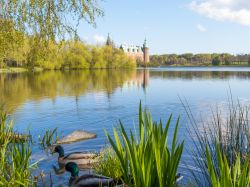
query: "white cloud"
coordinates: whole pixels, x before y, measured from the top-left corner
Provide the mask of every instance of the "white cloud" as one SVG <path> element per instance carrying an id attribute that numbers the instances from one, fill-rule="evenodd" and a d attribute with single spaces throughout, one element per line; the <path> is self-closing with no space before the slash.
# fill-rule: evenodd
<path id="1" fill-rule="evenodd" d="M 206 32 L 207 30 L 203 25 L 199 24 L 195 27 L 201 32 Z"/>
<path id="2" fill-rule="evenodd" d="M 192 10 L 196 12 L 209 18 L 214 19 L 220 21 L 227 21 L 242 24 L 240 25 L 250 26 L 250 0 L 205 0 L 201 1 L 193 0 L 189 5 Z"/>
<path id="3" fill-rule="evenodd" d="M 106 40 L 104 36 L 96 34 L 96 35 L 93 36 L 94 41 L 97 43 L 104 43 Z"/>

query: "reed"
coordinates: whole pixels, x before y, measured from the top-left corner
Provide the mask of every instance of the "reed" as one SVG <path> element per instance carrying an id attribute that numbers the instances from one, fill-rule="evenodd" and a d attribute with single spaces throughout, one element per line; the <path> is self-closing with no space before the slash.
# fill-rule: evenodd
<path id="1" fill-rule="evenodd" d="M 210 151 L 208 147 L 206 149 L 206 154 L 208 167 L 208 171 L 211 183 L 213 187 L 245 187 L 250 185 L 250 175 L 249 162 L 249 158 L 246 159 L 242 165 L 240 154 L 236 156 L 236 160 L 234 162 L 231 166 L 229 165 L 227 157 L 220 149 L 220 145 L 216 144 L 216 155 L 218 163 L 213 163 L 215 162 L 211 155 Z M 213 166 L 216 166 L 218 164 L 218 168 L 216 168 Z M 220 170 L 218 174 L 217 169 Z"/>
<path id="2" fill-rule="evenodd" d="M 0 168 L 0 186 L 34 186 L 35 182 L 31 172 L 36 167 L 38 162 L 32 164 L 30 163 L 31 153 L 31 147 L 28 141 L 18 141 L 18 144 L 13 138 L 13 124 L 10 120 L 9 122 L 6 114 L 0 111 Z"/>
<path id="3" fill-rule="evenodd" d="M 220 171 L 220 167 L 217 155 L 216 149 L 217 143 L 227 160 L 229 167 L 232 167 L 237 159 L 240 158 L 243 164 L 249 153 L 250 140 L 249 117 L 249 107 L 241 104 L 240 101 L 234 102 L 232 96 L 228 98 L 227 107 L 222 110 L 217 107 L 216 110 L 212 110 L 211 114 L 207 120 L 202 119 L 202 122 L 199 123 L 195 117 L 194 117 L 190 108 L 186 103 L 184 106 L 191 123 L 189 131 L 192 139 L 193 145 L 192 149 L 190 151 L 192 155 L 194 164 L 200 171 L 201 175 L 196 172 L 191 171 L 196 182 L 198 186 L 212 186 L 211 182 L 210 177 L 208 170 L 207 153 L 207 148 L 210 154 L 216 175 L 219 175 Z"/>
<path id="4" fill-rule="evenodd" d="M 142 112 L 142 107 L 140 102 L 139 113 L 139 133 L 138 137 L 130 130 L 128 134 L 125 130 L 124 126 L 121 121 L 118 129 L 114 127 L 114 140 L 110 134 L 106 132 L 107 137 L 119 160 L 122 172 L 122 179 L 126 185 L 140 187 L 148 187 L 153 186 L 164 187 L 166 186 L 171 187 L 176 185 L 176 176 L 178 167 L 182 154 L 184 143 L 177 143 L 177 135 L 179 123 L 179 118 L 176 123 L 174 133 L 170 148 L 168 144 L 168 135 L 169 129 L 172 119 L 172 114 L 169 118 L 167 123 L 163 128 L 162 122 L 158 123 L 152 121 L 150 113 Z"/>
<path id="5" fill-rule="evenodd" d="M 57 140 L 59 139 L 57 131 L 57 128 L 56 128 L 52 130 L 46 130 L 43 136 L 39 138 L 41 147 L 44 149 L 48 149 L 49 148 L 53 145 L 56 144 Z"/>

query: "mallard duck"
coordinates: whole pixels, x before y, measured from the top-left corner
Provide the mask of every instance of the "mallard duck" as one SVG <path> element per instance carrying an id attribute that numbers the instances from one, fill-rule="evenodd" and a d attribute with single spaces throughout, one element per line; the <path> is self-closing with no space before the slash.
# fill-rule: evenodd
<path id="1" fill-rule="evenodd" d="M 104 186 L 102 187 L 109 186 L 114 186 L 114 184 L 113 179 L 107 177 L 91 174 L 89 174 L 83 175 L 79 177 L 79 169 L 76 163 L 72 162 L 70 162 L 65 165 L 66 172 L 67 171 L 71 173 L 71 176 L 69 182 L 69 186 L 80 187 L 95 187 Z"/>
<path id="2" fill-rule="evenodd" d="M 64 156 L 64 150 L 62 146 L 58 145 L 57 145 L 54 150 L 54 152 L 56 152 L 59 154 L 58 161 L 60 168 L 64 167 L 68 162 L 74 162 L 81 168 L 91 168 L 92 165 L 97 162 L 97 160 L 98 154 L 94 153 L 78 152 L 69 153 L 68 155 Z"/>

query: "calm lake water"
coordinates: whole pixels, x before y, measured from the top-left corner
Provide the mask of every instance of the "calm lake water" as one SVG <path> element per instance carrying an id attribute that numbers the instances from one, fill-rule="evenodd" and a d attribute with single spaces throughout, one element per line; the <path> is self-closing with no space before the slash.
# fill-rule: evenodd
<path id="1" fill-rule="evenodd" d="M 179 140 L 184 140 L 187 148 L 190 144 L 190 136 L 187 132 L 188 120 L 180 99 L 186 99 L 191 109 L 194 116 L 205 115 L 211 111 L 211 107 L 218 105 L 222 106 L 227 102 L 229 89 L 230 87 L 234 97 L 247 104 L 250 100 L 250 68 L 222 67 L 211 67 L 197 68 L 177 67 L 175 68 L 153 68 L 144 70 L 140 69 L 127 71 L 123 70 L 68 71 L 51 71 L 38 73 L 16 74 L 0 74 L 0 100 L 11 113 L 11 117 L 14 121 L 16 130 L 25 133 L 28 129 L 36 140 L 39 135 L 43 134 L 46 129 L 53 129 L 57 127 L 59 134 L 66 135 L 76 130 L 80 129 L 97 133 L 97 138 L 64 146 L 65 152 L 93 150 L 98 151 L 106 145 L 107 143 L 104 133 L 104 129 L 111 132 L 113 126 L 116 126 L 119 119 L 125 124 L 127 129 L 135 129 L 137 122 L 138 107 L 141 99 L 143 106 L 151 112 L 154 120 L 158 122 L 161 118 L 165 123 L 170 114 L 173 112 L 174 122 L 179 114 L 181 117 L 181 122 L 179 134 Z M 56 177 L 51 166 L 56 165 L 57 155 L 48 155 L 34 145 L 33 156 L 34 161 L 41 158 L 45 159 L 40 164 L 40 169 L 45 171 L 47 174 L 51 172 L 55 186 L 61 185 L 66 185 L 70 174 L 64 174 Z M 185 149 L 180 170 L 188 182 L 190 174 L 187 168 L 193 166 L 190 156 Z"/>

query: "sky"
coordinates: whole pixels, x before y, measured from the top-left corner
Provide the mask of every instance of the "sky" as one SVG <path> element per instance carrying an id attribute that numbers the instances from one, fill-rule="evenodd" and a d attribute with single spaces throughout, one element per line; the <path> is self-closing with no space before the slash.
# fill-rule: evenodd
<path id="1" fill-rule="evenodd" d="M 178 54 L 189 53 L 224 53 L 241 54 L 250 53 L 250 0 L 115 0 L 103 0 L 100 4 L 105 13 L 104 17 L 98 17 L 96 21 L 97 25 L 96 28 L 86 23 L 79 24 L 78 32 L 81 38 L 88 43 L 95 44 L 103 44 L 109 33 L 117 46 L 124 44 L 142 45 L 146 37 L 149 49 L 151 54 L 170 54 L 174 53 Z"/>

